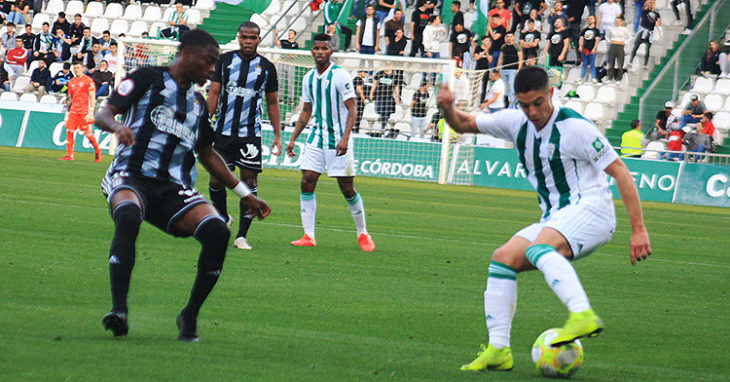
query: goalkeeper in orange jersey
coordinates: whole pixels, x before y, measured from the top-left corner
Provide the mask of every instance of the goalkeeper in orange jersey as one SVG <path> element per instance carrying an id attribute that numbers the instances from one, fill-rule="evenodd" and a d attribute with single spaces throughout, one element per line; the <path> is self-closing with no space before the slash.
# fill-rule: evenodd
<path id="1" fill-rule="evenodd" d="M 66 145 L 67 151 L 67 155 L 58 159 L 70 161 L 74 159 L 74 150 L 75 134 L 77 129 L 81 130 L 94 147 L 95 153 L 95 162 L 100 162 L 101 158 L 101 151 L 96 139 L 92 133 L 92 128 L 94 121 L 93 115 L 94 111 L 96 87 L 92 78 L 84 74 L 85 66 L 79 62 L 73 65 L 73 70 L 75 77 L 68 82 L 68 94 L 70 105 L 69 111 L 66 118 L 67 141 Z"/>

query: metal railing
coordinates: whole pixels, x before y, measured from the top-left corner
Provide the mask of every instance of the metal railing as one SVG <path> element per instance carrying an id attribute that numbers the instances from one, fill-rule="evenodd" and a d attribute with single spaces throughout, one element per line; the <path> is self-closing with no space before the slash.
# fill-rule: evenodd
<path id="1" fill-rule="evenodd" d="M 718 165 L 726 165 L 730 166 L 730 155 L 726 154 L 718 154 L 706 152 L 683 151 L 661 150 L 642 148 L 641 149 L 632 147 L 613 147 L 620 156 L 621 154 L 621 149 L 639 150 L 643 151 L 640 159 L 656 160 L 680 161 L 702 163 Z"/>
<path id="2" fill-rule="evenodd" d="M 311 9 L 311 5 L 314 1 L 310 1 L 292 0 L 288 7 L 280 15 L 274 23 L 269 27 L 261 38 L 262 42 L 271 32 L 272 34 L 275 29 L 279 32 L 273 36 L 273 40 L 278 40 L 286 35 L 297 20 L 299 20 L 306 11 L 314 13 Z M 296 16 L 292 17 L 286 27 L 282 29 L 277 28 L 277 26 L 288 14 L 297 3 L 302 3 L 307 5 L 302 6 Z M 321 7 L 316 15 L 312 14 L 312 20 L 316 18 L 322 11 Z M 295 41 L 299 40 L 304 33 L 298 33 L 296 37 Z M 272 40 L 272 48 L 275 44 Z M 310 23 L 309 27 L 312 27 Z"/>

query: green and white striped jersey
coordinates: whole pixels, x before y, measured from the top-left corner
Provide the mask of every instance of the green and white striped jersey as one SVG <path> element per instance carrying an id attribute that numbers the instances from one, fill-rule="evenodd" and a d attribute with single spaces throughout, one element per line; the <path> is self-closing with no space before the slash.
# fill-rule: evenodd
<path id="1" fill-rule="evenodd" d="M 302 101 L 312 105 L 312 115 L 314 119 L 314 124 L 307 139 L 307 143 L 323 149 L 336 149 L 336 145 L 342 137 L 347 127 L 348 111 L 345 105 L 345 101 L 355 97 L 355 91 L 348 71 L 331 62 L 329 67 L 320 76 L 315 67 L 306 73 L 303 79 L 302 90 Z"/>
<path id="2" fill-rule="evenodd" d="M 555 106 L 552 117 L 539 133 L 533 124 L 521 110 L 510 109 L 491 114 L 479 113 L 476 118 L 477 127 L 481 132 L 514 142 L 522 165 L 527 173 L 528 180 L 538 194 L 539 205 L 543 211 L 542 220 L 548 219 L 552 213 L 568 205 L 589 202 L 597 207 L 612 206 L 612 194 L 602 171 L 619 157 L 607 140 L 591 122 L 572 109 Z"/>

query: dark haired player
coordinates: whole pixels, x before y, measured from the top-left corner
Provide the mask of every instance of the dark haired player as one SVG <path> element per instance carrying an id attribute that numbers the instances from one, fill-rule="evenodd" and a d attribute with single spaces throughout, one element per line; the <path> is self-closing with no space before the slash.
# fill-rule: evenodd
<path id="1" fill-rule="evenodd" d="M 239 26 L 238 37 L 240 49 L 221 55 L 212 78 L 207 102 L 208 110 L 211 115 L 218 113 L 218 118 L 215 124 L 216 137 L 215 150 L 221 155 L 231 171 L 239 166 L 242 181 L 257 195 L 257 174 L 262 171 L 261 138 L 262 99 L 266 98 L 268 114 L 274 129 L 274 140 L 272 146 L 272 153 L 278 156 L 281 152 L 281 137 L 280 112 L 278 102 L 278 82 L 276 68 L 271 62 L 257 53 L 257 47 L 261 40 L 259 27 L 254 22 L 244 22 Z M 209 187 L 211 201 L 230 226 L 232 219 L 227 211 L 226 191 L 222 182 L 215 177 L 211 177 Z M 233 247 L 246 250 L 252 249 L 247 240 L 248 231 L 254 217 L 246 213 L 246 208 L 241 205 L 239 229 Z"/>
<path id="2" fill-rule="evenodd" d="M 115 134 L 119 143 L 115 158 L 102 182 L 102 188 L 107 198 L 115 229 L 109 256 L 110 276 L 113 308 L 102 320 L 104 327 L 116 336 L 126 335 L 128 331 L 127 316 L 127 298 L 131 274 L 135 259 L 135 241 L 143 219 L 171 235 L 180 237 L 193 236 L 202 244 L 197 274 L 188 302 L 177 318 L 178 340 L 198 342 L 197 319 L 199 310 L 220 276 L 230 234 L 227 226 L 215 209 L 193 187 L 197 176 L 195 153 L 202 164 L 209 172 L 244 200 L 252 214 L 264 219 L 270 212 L 268 205 L 257 197 L 228 170 L 225 163 L 213 149 L 214 135 L 208 121 L 208 114 L 203 97 L 194 91 L 192 83 L 203 84 L 212 73 L 219 55 L 219 45 L 207 31 L 196 29 L 182 35 L 176 58 L 169 67 L 143 67 L 133 72 L 121 82 L 104 107 L 95 115 L 98 126 Z M 113 117 L 118 114 L 124 114 L 123 123 L 117 122 Z"/>
<path id="3" fill-rule="evenodd" d="M 300 198 L 301 214 L 304 236 L 300 239 L 290 243 L 296 246 L 316 246 L 315 233 L 316 200 L 315 188 L 320 175 L 326 170 L 328 175 L 337 179 L 340 190 L 345 198 L 356 226 L 358 242 L 363 251 L 374 251 L 375 245 L 367 231 L 364 205 L 359 193 L 354 188 L 354 164 L 353 141 L 350 135 L 355 123 L 356 113 L 355 91 L 348 72 L 329 60 L 333 52 L 329 44 L 330 36 L 326 34 L 319 34 L 314 36 L 311 53 L 317 66 L 305 74 L 302 81 L 302 92 L 303 108 L 287 148 L 287 154 L 291 157 L 295 156 L 294 152 L 296 140 L 314 112 L 315 120 L 307 140 L 300 167 L 302 173 Z"/>
<path id="4" fill-rule="evenodd" d="M 493 253 L 484 294 L 486 322 L 490 341 L 472 362 L 462 366 L 461 370 L 481 371 L 486 370 L 507 371 L 513 368 L 513 360 L 510 348 L 510 330 L 516 307 L 518 272 L 539 269 L 554 292 L 569 310 L 569 318 L 551 345 L 558 346 L 579 338 L 597 336 L 603 329 L 603 323 L 591 308 L 586 294 L 570 261 L 584 257 L 608 242 L 612 236 L 616 223 L 612 194 L 602 172 L 615 178 L 619 191 L 628 211 L 633 233 L 630 242 L 630 258 L 632 263 L 646 259 L 651 252 L 648 234 L 643 219 L 641 205 L 633 178 L 625 165 L 595 125 L 571 109 L 554 106 L 551 99 L 554 89 L 549 86 L 547 73 L 540 67 L 530 66 L 519 69 L 515 81 L 515 94 L 521 110 L 509 109 L 490 114 L 467 115 L 454 107 L 454 95 L 446 86 L 438 92 L 438 102 L 450 127 L 460 133 L 487 133 L 514 142 L 529 181 L 538 193 L 539 204 L 543 213 L 540 221 L 521 230 Z"/>

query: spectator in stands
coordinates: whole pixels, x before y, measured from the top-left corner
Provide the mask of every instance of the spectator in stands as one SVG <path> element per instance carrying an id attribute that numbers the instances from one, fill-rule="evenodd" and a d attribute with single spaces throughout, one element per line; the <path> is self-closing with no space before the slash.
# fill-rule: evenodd
<path id="1" fill-rule="evenodd" d="M 526 26 L 525 22 L 529 19 L 538 20 L 547 8 L 547 6 L 544 0 L 517 0 L 514 5 L 515 20 L 513 20 L 513 26 L 516 26 L 516 22 L 522 24 L 525 30 Z M 535 24 L 535 29 L 540 30 L 540 28 Z"/>
<path id="2" fill-rule="evenodd" d="M 498 61 L 501 50 L 501 48 L 504 43 L 504 37 L 506 33 L 506 29 L 502 26 L 501 19 L 499 15 L 495 14 L 490 18 L 490 22 L 487 27 L 487 34 L 490 38 L 492 42 L 490 50 L 490 54 L 492 55 L 491 67 L 496 66 Z"/>
<path id="3" fill-rule="evenodd" d="M 528 19 L 533 21 L 534 23 L 535 30 L 539 31 L 537 32 L 542 32 L 542 22 L 540 17 L 537 11 L 533 9 L 528 15 Z"/>
<path id="4" fill-rule="evenodd" d="M 90 51 L 95 43 L 97 43 L 97 39 L 91 35 L 91 31 L 89 27 L 85 27 L 83 30 L 83 34 L 74 53 L 73 62 L 83 61 L 86 53 Z"/>
<path id="5" fill-rule="evenodd" d="M 683 115 L 680 120 L 680 127 L 683 128 L 689 123 L 695 123 L 700 122 L 704 114 L 707 110 L 705 105 L 699 98 L 696 94 L 690 95 L 690 102 L 684 107 Z"/>
<path id="6" fill-rule="evenodd" d="M 345 15 L 341 15 L 343 6 L 342 0 L 328 0 L 324 7 L 324 17 L 327 25 L 334 24 L 339 32 L 344 35 L 345 44 L 344 49 L 346 50 L 350 49 L 353 32 L 351 29 L 341 24 L 339 19 L 347 17 Z M 339 43 L 336 50 L 339 50 Z M 402 17 L 402 10 L 401 15 Z"/>
<path id="7" fill-rule="evenodd" d="M 404 35 L 404 31 L 401 29 L 397 29 L 394 37 L 391 41 L 386 48 L 386 54 L 389 55 L 404 56 L 407 42 L 408 39 Z"/>
<path id="8" fill-rule="evenodd" d="M 7 71 L 4 66 L 4 56 L 0 54 L 0 93 L 3 91 L 9 91 L 11 83 L 8 72 Z"/>
<path id="9" fill-rule="evenodd" d="M 70 35 L 71 33 L 71 25 L 66 18 L 65 12 L 59 12 L 57 18 L 54 22 L 50 30 L 55 32 L 55 31 L 60 28 L 62 29 L 65 35 Z"/>
<path id="10" fill-rule="evenodd" d="M 117 42 L 112 42 L 109 47 L 110 49 L 108 53 L 104 55 L 103 59 L 108 63 L 108 70 L 114 74 L 116 74 L 119 65 L 118 58 L 118 46 Z"/>
<path id="11" fill-rule="evenodd" d="M 377 19 L 375 16 L 375 7 L 370 3 L 366 8 L 366 16 L 363 18 L 357 21 L 356 42 L 356 48 L 359 53 L 364 54 L 373 54 L 378 51 L 379 29 Z"/>
<path id="12" fill-rule="evenodd" d="M 506 86 L 505 82 L 501 78 L 500 70 L 494 69 L 490 71 L 489 77 L 492 84 L 488 87 L 488 92 L 483 103 L 480 105 L 480 109 L 484 110 L 488 110 L 489 113 L 493 113 L 503 109 L 506 107 L 505 100 Z"/>
<path id="13" fill-rule="evenodd" d="M 72 42 L 70 46 L 74 47 L 78 46 L 84 36 L 84 31 L 86 28 L 85 24 L 82 22 L 82 18 L 81 14 L 74 14 L 74 21 L 71 25 L 70 37 Z"/>
<path id="14" fill-rule="evenodd" d="M 113 86 L 114 74 L 108 70 L 108 64 L 105 60 L 101 60 L 98 67 L 98 70 L 94 71 L 90 76 L 94 81 L 96 89 L 96 97 L 101 97 L 110 95 L 110 90 Z"/>
<path id="15" fill-rule="evenodd" d="M 337 27 L 335 23 L 327 25 L 326 30 L 326 34 L 330 36 L 330 40 L 328 42 L 329 47 L 334 51 L 336 52 L 339 50 L 340 46 L 340 39 L 338 34 L 337 33 Z"/>
<path id="16" fill-rule="evenodd" d="M 703 115 L 703 117 L 698 124 L 697 129 L 700 133 L 700 134 L 704 135 L 708 137 L 712 142 L 715 131 L 713 120 L 714 115 L 712 112 L 706 111 Z"/>
<path id="17" fill-rule="evenodd" d="M 51 77 L 50 72 L 44 60 L 39 60 L 38 64 L 38 68 L 34 69 L 32 73 L 31 78 L 29 84 L 25 87 L 24 92 L 29 93 L 37 91 L 39 98 L 46 94 L 46 89 L 49 85 L 51 81 Z"/>
<path id="18" fill-rule="evenodd" d="M 560 18 L 563 22 L 563 28 L 567 29 L 570 24 L 569 19 L 563 9 L 563 3 L 559 0 L 554 2 L 549 15 L 547 19 L 547 24 L 550 28 L 548 34 L 552 35 L 555 30 L 555 21 Z"/>
<path id="19" fill-rule="evenodd" d="M 379 117 L 381 130 L 380 135 L 384 130 L 386 133 L 386 137 L 394 138 L 396 133 L 394 129 L 388 129 L 388 120 L 395 111 L 396 104 L 400 103 L 400 99 L 402 79 L 395 70 L 390 67 L 379 72 L 375 76 L 369 97 L 370 101 L 375 101 L 375 110 Z M 373 136 L 380 136 L 378 134 Z"/>
<path id="20" fill-rule="evenodd" d="M 452 1 L 450 9 L 453 14 L 451 25 L 450 37 L 456 33 L 455 26 L 458 24 L 464 25 L 464 16 L 461 10 L 461 3 L 458 1 Z"/>
<path id="21" fill-rule="evenodd" d="M 404 26 L 403 11 L 400 9 L 395 9 L 393 18 L 384 23 L 386 43 L 389 45 L 393 39 L 397 30 L 404 30 Z"/>
<path id="22" fill-rule="evenodd" d="M 412 39 L 411 50 L 408 56 L 413 57 L 420 51 L 423 56 L 424 49 L 422 41 L 423 43 L 423 34 L 425 27 L 426 27 L 433 12 L 436 2 L 435 0 L 419 0 L 420 4 L 411 14 L 410 31 L 411 41 Z"/>
<path id="23" fill-rule="evenodd" d="M 455 94 L 455 105 L 461 110 L 465 110 L 469 104 L 471 92 L 470 91 L 470 84 L 468 78 L 464 74 L 463 70 L 457 67 L 454 80 L 451 85 Z"/>
<path id="24" fill-rule="evenodd" d="M 671 131 L 679 129 L 679 120 L 671 113 L 675 105 L 670 101 L 666 101 L 664 109 L 659 111 L 656 116 L 655 119 L 654 127 L 647 137 L 648 140 L 652 141 L 664 138 L 668 138 Z"/>
<path id="25" fill-rule="evenodd" d="M 30 18 L 29 13 L 30 7 L 26 0 L 17 0 L 11 7 L 11 12 L 8 14 L 7 21 L 15 24 L 16 25 L 21 25 L 30 24 Z"/>
<path id="26" fill-rule="evenodd" d="M 447 32 L 441 21 L 441 16 L 435 15 L 430 17 L 428 24 L 423 31 L 422 43 L 424 50 L 424 57 L 433 58 L 440 58 L 440 47 L 442 42 L 446 41 Z"/>
<path id="27" fill-rule="evenodd" d="M 11 22 L 6 23 L 6 29 L 0 36 L 0 40 L 1 46 L 0 51 L 0 55 L 11 49 L 15 48 L 15 39 L 19 36 L 15 30 L 15 25 Z"/>
<path id="28" fill-rule="evenodd" d="M 180 0 L 175 3 L 175 11 L 171 13 L 168 23 L 169 27 L 161 30 L 160 35 L 167 38 L 178 39 L 184 33 L 190 29 L 187 25 L 188 20 L 188 16 L 183 8 L 183 4 Z"/>
<path id="29" fill-rule="evenodd" d="M 702 59 L 702 65 L 701 63 L 702 72 L 709 74 L 720 75 L 724 77 L 720 64 L 721 62 L 720 55 L 723 53 L 720 49 L 719 45 L 716 41 L 712 40 L 709 44 L 708 48 L 705 53 Z"/>
<path id="30" fill-rule="evenodd" d="M 631 122 L 631 129 L 622 134 L 621 143 L 621 156 L 624 157 L 641 158 L 643 151 L 642 146 L 642 142 L 644 139 L 644 133 L 641 131 L 642 127 L 640 120 L 636 119 Z"/>
<path id="31" fill-rule="evenodd" d="M 485 35 L 480 38 L 480 44 L 474 48 L 475 71 L 485 71 L 490 68 L 493 57 L 489 52 L 492 42 L 488 35 Z M 489 83 L 489 73 L 485 72 L 481 75 L 480 94 L 479 104 L 481 104 L 486 96 L 486 90 Z"/>
<path id="32" fill-rule="evenodd" d="M 555 20 L 554 31 L 549 36 L 547 44 L 545 46 L 543 53 L 543 57 L 545 57 L 545 61 L 548 66 L 555 66 L 562 67 L 564 63 L 570 44 L 570 37 L 568 31 L 565 29 L 562 18 L 556 18 Z"/>
<path id="33" fill-rule="evenodd" d="M 372 86 L 371 78 L 368 78 L 368 70 L 359 70 L 357 76 L 353 80 L 353 84 L 356 94 L 356 111 L 357 109 L 356 120 L 352 131 L 356 133 L 359 132 L 363 113 L 365 106 L 369 101 L 369 96 Z"/>
<path id="34" fill-rule="evenodd" d="M 683 141 L 686 147 L 687 151 L 702 153 L 705 152 L 712 152 L 713 150 L 712 144 L 713 140 L 713 135 L 715 130 L 714 125 L 712 122 L 713 114 L 710 112 L 705 112 L 701 120 L 694 129 L 685 134 Z M 699 161 L 703 156 L 689 155 L 690 159 Z"/>
<path id="35" fill-rule="evenodd" d="M 616 18 L 622 15 L 622 11 L 620 6 L 612 0 L 607 0 L 606 2 L 601 4 L 598 8 L 597 15 L 597 20 L 598 28 L 601 33 L 601 37 L 604 38 L 609 30 L 614 28 L 614 25 L 616 25 Z"/>
<path id="36" fill-rule="evenodd" d="M 9 1 L 5 0 L 0 0 L 0 23 L 4 25 L 7 21 L 8 15 L 11 11 L 12 5 L 14 4 Z"/>
<path id="37" fill-rule="evenodd" d="M 535 21 L 529 18 L 526 22 L 526 30 L 520 34 L 520 45 L 523 50 L 523 54 L 526 61 L 533 58 L 537 58 L 538 54 L 539 44 L 541 40 L 541 33 L 535 29 Z"/>
<path id="38" fill-rule="evenodd" d="M 50 32 L 50 27 L 49 23 L 45 22 L 42 25 L 42 32 L 37 35 L 33 47 L 33 51 L 30 57 L 29 63 L 36 60 L 44 60 L 48 66 L 51 62 L 55 61 L 55 57 L 52 52 L 52 48 L 54 36 Z"/>
<path id="39" fill-rule="evenodd" d="M 71 41 L 65 34 L 63 28 L 56 28 L 56 33 L 54 37 L 52 48 L 52 52 L 54 56 L 54 61 L 59 62 L 64 62 L 69 60 L 71 56 L 70 47 Z"/>
<path id="40" fill-rule="evenodd" d="M 110 44 L 117 41 L 112 38 L 109 30 L 105 30 L 102 34 L 102 39 L 98 40 L 100 44 L 100 49 L 103 55 L 110 51 Z"/>
<path id="41" fill-rule="evenodd" d="M 615 20 L 615 26 L 608 31 L 607 38 L 610 44 L 609 47 L 608 56 L 607 83 L 611 83 L 611 81 L 615 81 L 616 84 L 620 84 L 623 76 L 623 69 L 625 54 L 624 46 L 631 40 L 631 33 L 624 25 L 624 20 L 622 16 L 618 16 Z"/>
<path id="42" fill-rule="evenodd" d="M 411 133 L 409 139 L 423 136 L 422 132 L 426 129 L 428 120 L 427 119 L 427 111 L 428 109 L 427 104 L 430 96 L 429 93 L 429 81 L 425 78 L 423 78 L 417 91 L 413 95 L 410 107 L 411 107 Z"/>
<path id="43" fill-rule="evenodd" d="M 274 40 L 275 46 L 281 47 L 283 49 L 300 49 L 297 40 L 296 42 L 297 33 L 294 29 L 290 29 L 287 35 L 287 39 L 283 39 L 279 40 L 275 38 Z M 278 31 L 274 28 L 274 32 L 278 37 Z"/>
<path id="44" fill-rule="evenodd" d="M 596 27 L 596 19 L 594 15 L 588 15 L 588 24 L 581 32 L 578 46 L 581 57 L 581 61 L 582 65 L 580 78 L 578 79 L 578 83 L 581 83 L 584 79 L 589 65 L 591 68 L 591 76 L 593 84 L 597 82 L 597 71 L 595 62 L 598 45 L 601 39 L 599 30 Z"/>
<path id="45" fill-rule="evenodd" d="M 376 15 L 378 22 L 378 27 L 382 29 L 384 21 L 391 11 L 392 10 L 396 9 L 397 5 L 396 4 L 396 0 L 377 0 L 377 6 Z"/>
<path id="46" fill-rule="evenodd" d="M 658 12 L 655 11 L 655 0 L 646 0 L 645 3 L 639 30 L 636 35 L 632 52 L 631 57 L 629 62 L 632 64 L 638 50 L 641 44 L 645 44 L 646 46 L 643 70 L 648 70 L 647 66 L 650 56 L 650 49 L 653 38 L 653 34 L 656 26 L 661 26 L 661 17 Z"/>
<path id="47" fill-rule="evenodd" d="M 676 18 L 676 24 L 681 25 L 681 21 L 679 13 L 678 5 L 683 3 L 685 7 L 685 10 L 687 18 L 687 23 L 686 27 L 682 33 L 683 34 L 690 34 L 693 27 L 693 17 L 691 7 L 691 0 L 671 0 L 670 3 L 673 11 Z"/>
<path id="48" fill-rule="evenodd" d="M 581 35 L 581 27 L 582 19 L 585 7 L 585 0 L 564 0 L 564 12 L 568 18 L 568 24 L 565 25 L 569 32 L 571 40 L 571 46 L 576 50 L 577 62 L 581 62 L 582 56 L 579 47 L 579 42 Z"/>
<path id="49" fill-rule="evenodd" d="M 23 46 L 22 40 L 20 37 L 16 37 L 15 43 L 15 47 L 6 53 L 6 60 L 4 66 L 10 79 L 13 80 L 24 73 L 26 63 L 29 57 L 29 53 Z"/>
<path id="50" fill-rule="evenodd" d="M 513 105 L 516 101 L 513 89 L 516 72 L 523 66 L 524 60 L 524 56 L 521 47 L 514 40 L 514 32 L 508 31 L 505 36 L 505 43 L 502 47 L 497 67 L 500 68 L 500 73 L 506 87 L 506 95 L 509 101 L 509 106 Z"/>
<path id="51" fill-rule="evenodd" d="M 496 7 L 490 10 L 488 14 L 490 21 L 494 15 L 498 15 L 502 26 L 505 28 L 505 32 L 511 30 L 511 23 L 512 15 L 510 11 L 505 8 L 504 0 L 497 0 Z M 462 18 L 463 21 L 463 15 Z"/>
<path id="52" fill-rule="evenodd" d="M 25 27 L 25 33 L 19 36 L 22 38 L 24 48 L 27 50 L 32 50 L 34 42 L 35 42 L 36 34 L 32 33 L 32 25 L 28 24 Z"/>
<path id="53" fill-rule="evenodd" d="M 660 158 L 667 160 L 671 160 L 675 161 L 684 159 L 684 154 L 680 152 L 683 151 L 683 138 L 685 134 L 682 129 L 678 129 L 671 132 L 668 138 L 667 146 L 667 150 L 676 152 L 662 154 Z"/>
<path id="54" fill-rule="evenodd" d="M 61 70 L 52 78 L 50 88 L 51 92 L 60 93 L 66 93 L 68 81 L 73 78 L 73 74 L 70 70 L 71 66 L 69 62 L 64 62 Z"/>
<path id="55" fill-rule="evenodd" d="M 472 34 L 469 30 L 464 28 L 462 24 L 457 24 L 451 37 L 450 42 L 450 57 L 457 59 L 463 62 L 465 59 L 465 53 L 469 53 L 469 51 L 472 45 Z"/>

